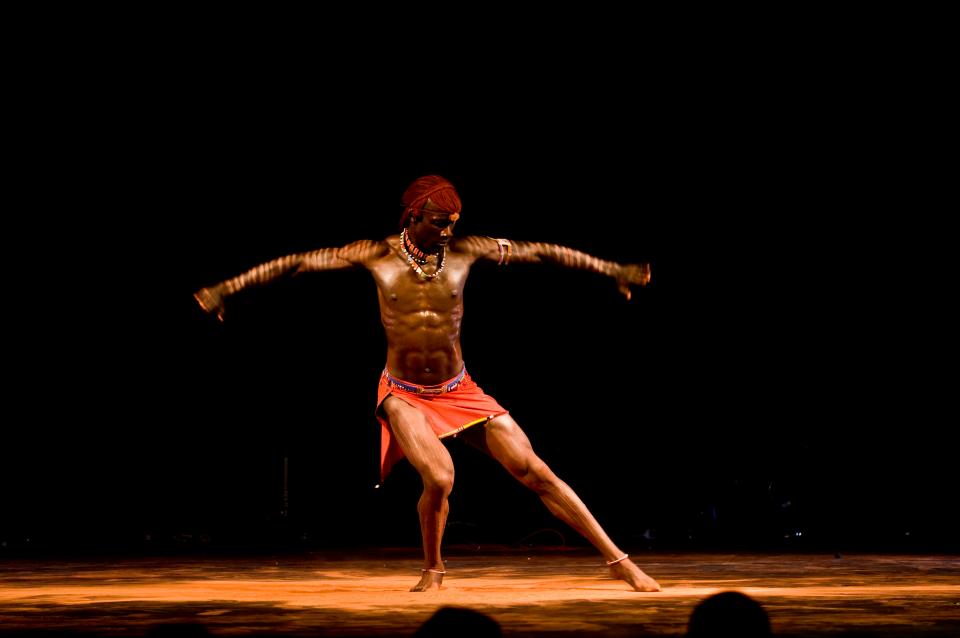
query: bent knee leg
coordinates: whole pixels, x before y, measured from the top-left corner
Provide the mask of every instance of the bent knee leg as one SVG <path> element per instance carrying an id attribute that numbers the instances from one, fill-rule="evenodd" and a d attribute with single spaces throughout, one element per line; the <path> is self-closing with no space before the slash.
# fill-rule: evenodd
<path id="1" fill-rule="evenodd" d="M 448 451 L 430 428 L 425 416 L 401 400 L 393 397 L 388 397 L 382 405 L 400 448 L 420 475 L 426 488 L 431 491 L 448 492 L 452 489 L 454 472 L 453 463 Z"/>
<path id="2" fill-rule="evenodd" d="M 454 483 L 454 469 L 451 463 L 449 466 L 445 465 L 427 468 L 420 472 L 424 487 L 424 491 L 433 495 L 444 496 L 449 495 L 452 491 Z"/>

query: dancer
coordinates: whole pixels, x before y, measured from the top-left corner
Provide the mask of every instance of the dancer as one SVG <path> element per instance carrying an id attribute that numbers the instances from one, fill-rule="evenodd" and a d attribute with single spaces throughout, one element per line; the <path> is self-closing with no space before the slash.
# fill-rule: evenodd
<path id="1" fill-rule="evenodd" d="M 622 264 L 603 260 L 564 246 L 476 236 L 455 237 L 453 231 L 461 212 L 461 202 L 454 185 L 440 176 L 430 175 L 416 179 L 404 193 L 400 233 L 381 240 L 360 240 L 341 247 L 290 255 L 266 262 L 238 276 L 198 291 L 194 296 L 204 310 L 224 320 L 225 298 L 251 286 L 267 283 L 287 274 L 365 267 L 376 280 L 382 321 L 387 337 L 386 365 L 380 378 L 375 414 L 381 425 L 381 480 L 385 479 L 393 464 L 405 456 L 421 476 L 424 488 L 418 504 L 424 554 L 421 579 L 410 591 L 439 588 L 446 573 L 441 555 L 441 542 L 449 508 L 448 499 L 454 483 L 454 465 L 442 439 L 458 435 L 502 464 L 517 479 L 537 494 L 553 514 L 584 536 L 603 556 L 612 574 L 638 591 L 659 591 L 660 586 L 617 547 L 577 495 L 534 452 L 526 435 L 508 412 L 474 382 L 463 363 L 460 340 L 464 286 L 471 267 L 478 262 L 490 262 L 504 266 L 513 263 L 546 263 L 594 272 L 614 278 L 621 293 L 630 299 L 632 285 L 646 286 L 650 279 L 649 264 Z"/>

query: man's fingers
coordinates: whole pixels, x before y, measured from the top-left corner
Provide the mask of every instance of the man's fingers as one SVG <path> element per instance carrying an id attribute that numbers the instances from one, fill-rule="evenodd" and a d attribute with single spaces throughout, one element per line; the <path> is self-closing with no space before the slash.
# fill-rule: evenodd
<path id="1" fill-rule="evenodd" d="M 193 297 L 205 312 L 210 313 L 216 310 L 216 314 L 217 318 L 220 322 L 224 321 L 225 308 L 222 301 L 218 304 L 215 303 L 213 298 L 205 290 L 193 294 Z"/>
<path id="2" fill-rule="evenodd" d="M 647 285 L 649 282 L 651 277 L 650 264 L 637 264 L 628 266 L 622 274 L 622 279 L 632 284 L 637 284 L 643 286 Z"/>
<path id="3" fill-rule="evenodd" d="M 640 284 L 645 287 L 650 281 L 651 277 L 651 270 L 649 264 L 642 264 L 641 269 Z"/>

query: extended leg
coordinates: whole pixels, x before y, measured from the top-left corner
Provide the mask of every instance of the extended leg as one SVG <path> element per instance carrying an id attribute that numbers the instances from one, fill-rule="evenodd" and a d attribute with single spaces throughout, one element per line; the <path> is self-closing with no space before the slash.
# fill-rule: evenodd
<path id="1" fill-rule="evenodd" d="M 643 572 L 628 558 L 620 560 L 625 554 L 616 546 L 574 491 L 554 474 L 546 464 L 534 452 L 526 435 L 509 415 L 503 415 L 494 419 L 487 424 L 482 444 L 485 450 L 505 467 L 515 478 L 538 494 L 549 510 L 561 520 L 577 531 L 599 550 L 607 562 L 614 577 L 625 581 L 638 591 L 660 591 L 659 584 Z"/>
<path id="2" fill-rule="evenodd" d="M 454 468 L 450 454 L 430 428 L 425 418 L 419 411 L 400 399 L 390 396 L 383 402 L 383 410 L 390 424 L 392 431 L 404 453 L 421 477 L 424 489 L 418 504 L 424 554 L 424 566 L 421 579 L 410 591 L 421 591 L 440 587 L 445 569 L 441 555 L 441 542 L 449 509 L 448 498 L 453 486 Z"/>

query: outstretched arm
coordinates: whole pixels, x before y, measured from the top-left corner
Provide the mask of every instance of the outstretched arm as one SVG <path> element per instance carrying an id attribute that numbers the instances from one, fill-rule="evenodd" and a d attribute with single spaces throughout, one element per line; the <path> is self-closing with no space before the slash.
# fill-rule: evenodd
<path id="1" fill-rule="evenodd" d="M 196 292 L 193 296 L 205 312 L 214 313 L 223 322 L 226 297 L 251 286 L 263 285 L 289 274 L 350 268 L 365 265 L 388 250 L 387 243 L 367 240 L 362 240 L 337 248 L 325 248 L 313 251 L 284 256 L 259 265 L 237 276 Z"/>
<path id="2" fill-rule="evenodd" d="M 631 285 L 647 286 L 651 277 L 649 263 L 633 264 L 625 264 L 604 260 L 568 247 L 549 243 L 501 240 L 485 237 L 466 237 L 462 243 L 463 247 L 481 259 L 494 261 L 500 264 L 513 263 L 549 263 L 568 268 L 592 271 L 612 277 L 617 281 L 618 289 L 629 300 L 631 296 Z"/>

